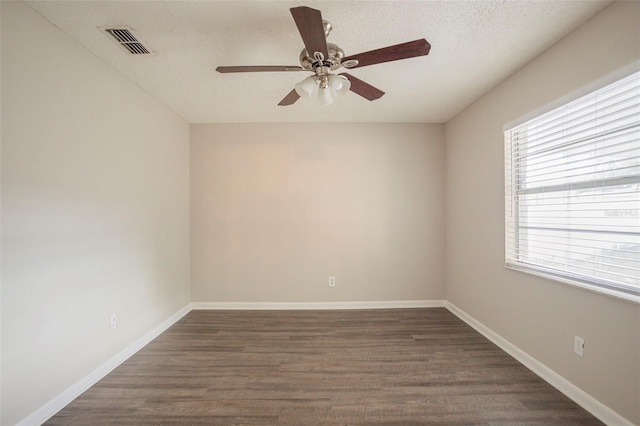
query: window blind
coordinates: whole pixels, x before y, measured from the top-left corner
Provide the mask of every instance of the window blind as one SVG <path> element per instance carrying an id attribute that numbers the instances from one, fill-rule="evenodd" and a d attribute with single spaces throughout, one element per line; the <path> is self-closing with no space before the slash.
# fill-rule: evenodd
<path id="1" fill-rule="evenodd" d="M 590 284 L 640 296 L 640 71 L 556 109 L 505 131 L 506 225 L 506 265 Z"/>

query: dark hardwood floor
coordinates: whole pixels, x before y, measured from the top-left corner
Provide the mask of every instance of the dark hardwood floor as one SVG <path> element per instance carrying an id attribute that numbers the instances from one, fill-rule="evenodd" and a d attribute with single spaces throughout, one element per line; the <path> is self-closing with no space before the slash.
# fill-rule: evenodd
<path id="1" fill-rule="evenodd" d="M 457 425 L 601 425 L 599 421 L 497 347 L 444 308 L 424 309 L 353 310 L 345 311 L 193 311 L 49 420 L 48 425 L 137 424 L 208 424 L 367 425 L 376 424 L 399 425 L 426 424 Z"/>

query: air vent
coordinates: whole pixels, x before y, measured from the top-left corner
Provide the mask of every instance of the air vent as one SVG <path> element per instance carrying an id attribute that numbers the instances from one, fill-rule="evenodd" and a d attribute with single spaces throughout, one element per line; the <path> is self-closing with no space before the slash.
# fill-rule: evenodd
<path id="1" fill-rule="evenodd" d="M 150 55 L 151 51 L 144 46 L 136 37 L 130 29 L 125 27 L 119 28 L 107 28 L 103 30 L 112 37 L 116 42 L 130 53 L 136 55 Z"/>

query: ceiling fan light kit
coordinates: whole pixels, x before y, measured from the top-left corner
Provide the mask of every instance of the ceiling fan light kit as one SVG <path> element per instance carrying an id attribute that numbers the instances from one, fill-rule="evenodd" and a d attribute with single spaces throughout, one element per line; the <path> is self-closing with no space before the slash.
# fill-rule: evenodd
<path id="1" fill-rule="evenodd" d="M 333 74 L 324 73 L 319 75 L 310 76 L 295 85 L 294 89 L 299 96 L 306 99 L 316 100 L 320 105 L 328 105 L 332 103 L 336 97 L 341 96 L 347 93 L 351 85 L 350 81 L 344 76 Z M 317 67 L 319 69 L 324 67 Z"/>
<path id="2" fill-rule="evenodd" d="M 313 100 L 322 105 L 330 105 L 336 97 L 346 94 L 349 90 L 371 101 L 380 98 L 384 92 L 365 82 L 346 73 L 338 74 L 333 73 L 341 67 L 349 69 L 381 63 L 427 55 L 431 46 L 426 40 L 422 39 L 374 50 L 346 57 L 343 49 L 332 43 L 327 43 L 326 38 L 333 28 L 329 21 L 323 20 L 319 10 L 302 6 L 289 9 L 305 45 L 299 57 L 300 66 L 220 66 L 215 69 L 221 73 L 294 71 L 310 71 L 314 74 L 296 84 L 294 89 L 277 105 L 283 106 L 291 105 L 301 98 Z"/>

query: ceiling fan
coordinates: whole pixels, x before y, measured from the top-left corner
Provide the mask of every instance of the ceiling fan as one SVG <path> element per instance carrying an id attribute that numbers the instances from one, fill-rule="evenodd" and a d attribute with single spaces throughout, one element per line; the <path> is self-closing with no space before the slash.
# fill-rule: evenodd
<path id="1" fill-rule="evenodd" d="M 296 71 L 311 71 L 313 75 L 296 84 L 294 89 L 280 101 L 279 106 L 292 105 L 301 97 L 317 100 L 321 104 L 331 104 L 335 96 L 343 95 L 349 90 L 371 101 L 379 98 L 386 93 L 346 72 L 338 74 L 333 73 L 341 67 L 352 69 L 387 62 L 427 55 L 431 46 L 425 39 L 421 39 L 348 56 L 344 52 L 340 47 L 332 43 L 327 43 L 326 39 L 332 28 L 330 22 L 322 20 L 321 11 L 303 6 L 290 9 L 292 15 L 305 46 L 300 55 L 300 66 L 220 66 L 215 69 L 221 73 Z"/>

